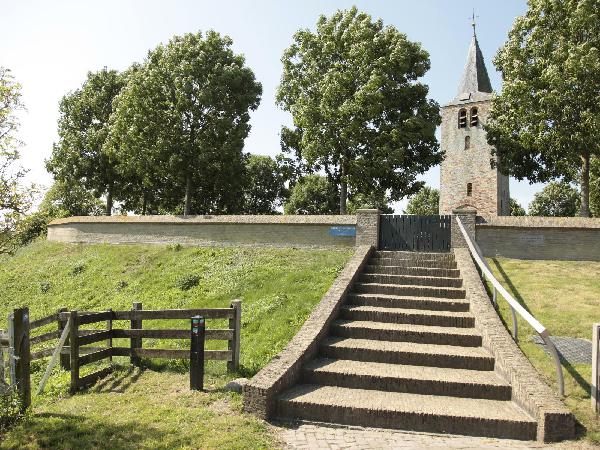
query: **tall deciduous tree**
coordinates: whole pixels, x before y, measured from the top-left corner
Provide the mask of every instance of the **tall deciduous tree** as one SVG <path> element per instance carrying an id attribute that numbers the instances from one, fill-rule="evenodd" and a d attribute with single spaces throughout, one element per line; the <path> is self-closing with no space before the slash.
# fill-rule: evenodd
<path id="1" fill-rule="evenodd" d="M 424 215 L 435 215 L 439 214 L 439 190 L 425 186 L 420 191 L 411 197 L 404 212 L 405 214 Z"/>
<path id="2" fill-rule="evenodd" d="M 21 101 L 21 86 L 16 82 L 8 69 L 0 67 L 0 253 L 12 250 L 10 235 L 14 230 L 17 223 L 30 208 L 36 191 L 33 186 L 24 186 L 23 181 L 26 171 L 18 165 L 20 156 L 18 149 L 20 144 L 16 136 L 19 125 L 16 112 L 24 107 Z"/>
<path id="3" fill-rule="evenodd" d="M 177 36 L 150 52 L 144 64 L 131 76 L 128 84 L 119 97 L 112 123 L 111 137 L 107 146 L 121 162 L 120 170 L 127 176 L 135 174 L 145 192 L 162 197 L 159 202 L 166 210 L 177 210 L 182 203 L 182 213 L 237 212 L 242 206 L 242 188 L 244 165 L 242 152 L 243 142 L 249 131 L 249 112 L 257 108 L 262 90 L 251 69 L 246 66 L 244 57 L 231 51 L 232 39 L 209 30 L 204 36 L 200 33 Z"/>
<path id="4" fill-rule="evenodd" d="M 579 192 L 568 183 L 562 181 L 560 182 L 551 182 L 539 192 L 535 194 L 534 198 L 529 206 L 529 215 L 535 216 L 571 217 L 576 215 L 579 208 Z"/>
<path id="5" fill-rule="evenodd" d="M 320 175 L 312 174 L 301 177 L 291 190 L 290 196 L 284 207 L 285 214 L 311 214 L 318 215 L 335 213 L 337 209 L 337 199 L 338 195 L 334 186 L 329 183 L 326 177 Z"/>
<path id="6" fill-rule="evenodd" d="M 369 15 L 352 8 L 346 11 L 338 11 L 329 18 L 322 16 L 318 19 L 316 31 L 300 30 L 294 36 L 294 42 L 285 52 L 282 59 L 284 71 L 277 95 L 278 104 L 293 115 L 294 129 L 282 129 L 283 150 L 291 149 L 306 162 L 310 170 L 322 169 L 339 190 L 339 212 L 345 213 L 349 190 L 359 194 L 387 191 L 392 201 L 416 192 L 423 184 L 416 181 L 416 176 L 442 160 L 434 130 L 440 122 L 438 103 L 427 99 L 428 87 L 419 80 L 430 67 L 429 55 L 418 43 L 414 43 L 392 26 L 384 26 L 381 20 L 373 21 Z"/>
<path id="7" fill-rule="evenodd" d="M 109 132 L 109 119 L 113 110 L 113 101 L 125 84 L 125 76 L 114 70 L 105 69 L 98 72 L 89 72 L 82 87 L 64 96 L 60 103 L 60 114 L 58 124 L 59 141 L 54 145 L 51 158 L 46 162 L 47 169 L 58 180 L 63 182 L 82 185 L 87 189 L 93 191 L 97 197 L 106 195 L 106 215 L 111 215 L 115 196 L 119 194 L 122 183 L 121 178 L 116 171 L 116 162 L 103 148 Z"/>
<path id="8" fill-rule="evenodd" d="M 596 0 L 529 0 L 526 15 L 516 19 L 507 41 L 499 51 L 494 61 L 504 80 L 502 94 L 494 99 L 487 130 L 488 141 L 498 149 L 500 169 L 519 179 L 527 178 L 532 182 L 544 182 L 558 178 L 579 181 L 581 188 L 581 216 L 589 216 L 589 181 L 590 157 L 600 155 L 600 3 Z"/>
<path id="9" fill-rule="evenodd" d="M 516 199 L 510 198 L 509 202 L 510 208 L 510 215 L 513 216 L 524 216 L 526 215 L 526 211 Z"/>
<path id="10" fill-rule="evenodd" d="M 244 207 L 243 212 L 247 214 L 275 214 L 278 207 L 282 205 L 287 195 L 287 190 L 285 186 L 286 180 L 284 172 L 276 160 L 267 156 L 249 154 L 246 159 L 244 193 Z"/>
<path id="11" fill-rule="evenodd" d="M 590 170 L 590 211 L 593 217 L 600 217 L 600 157 L 595 157 L 591 159 Z"/>

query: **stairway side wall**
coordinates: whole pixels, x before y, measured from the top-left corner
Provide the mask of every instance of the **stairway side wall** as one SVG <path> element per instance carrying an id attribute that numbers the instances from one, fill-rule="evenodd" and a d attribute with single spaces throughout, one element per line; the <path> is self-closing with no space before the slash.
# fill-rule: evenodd
<path id="1" fill-rule="evenodd" d="M 575 438 L 575 422 L 573 416 L 563 403 L 540 378 L 538 373 L 516 344 L 500 319 L 490 300 L 468 249 L 464 248 L 454 248 L 454 252 L 458 268 L 462 277 L 467 296 L 471 304 L 471 310 L 476 319 L 476 327 L 483 337 L 483 346 L 495 357 L 495 370 L 512 385 L 512 400 L 535 418 L 538 423 L 537 439 L 544 442 L 552 442 Z"/>
<path id="2" fill-rule="evenodd" d="M 298 382 L 301 374 L 302 365 L 315 357 L 321 342 L 328 334 L 330 325 L 338 315 L 340 309 L 358 276 L 366 264 L 375 247 L 369 246 L 359 246 L 350 260 L 311 314 L 299 331 L 284 349 L 276 356 L 244 386 L 244 393 L 243 407 L 245 411 L 253 413 L 264 419 L 268 419 L 274 413 L 276 397 L 282 392 Z"/>

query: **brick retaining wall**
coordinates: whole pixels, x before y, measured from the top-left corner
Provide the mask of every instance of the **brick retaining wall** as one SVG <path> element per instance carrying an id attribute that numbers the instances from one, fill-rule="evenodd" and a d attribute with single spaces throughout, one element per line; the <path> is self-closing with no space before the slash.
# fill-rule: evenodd
<path id="1" fill-rule="evenodd" d="M 249 245 L 291 247 L 353 247 L 356 242 L 356 230 L 357 216 L 234 216 L 126 216 L 74 217 L 52 221 L 48 228 L 48 241 L 54 241 L 76 243 L 106 243 L 121 244 L 126 243 L 204 245 Z"/>
<path id="2" fill-rule="evenodd" d="M 600 261 L 600 218 L 563 217 L 495 217 L 487 222 L 476 224 L 476 239 L 485 257 L 503 256 L 509 258 L 523 259 L 558 260 L 581 260 Z"/>

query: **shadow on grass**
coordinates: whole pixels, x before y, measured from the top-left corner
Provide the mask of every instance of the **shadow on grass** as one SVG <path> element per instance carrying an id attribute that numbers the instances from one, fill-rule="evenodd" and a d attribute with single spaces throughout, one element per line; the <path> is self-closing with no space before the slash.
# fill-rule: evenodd
<path id="1" fill-rule="evenodd" d="M 589 382 L 584 378 L 581 375 L 572 364 L 570 364 L 565 358 L 561 358 L 562 365 L 569 373 L 585 393 L 591 393 L 591 386 Z"/>
<path id="2" fill-rule="evenodd" d="M 12 430 L 7 441 L 0 442 L 0 448 L 21 448 L 32 445 L 36 448 L 49 449 L 88 449 L 109 448 L 115 450 L 131 450 L 140 448 L 140 443 L 149 440 L 153 442 L 161 442 L 166 438 L 165 434 L 155 429 L 146 427 L 140 428 L 139 423 L 131 422 L 118 424 L 105 422 L 100 420 L 67 414 L 49 413 L 32 414 L 19 426 Z"/>
<path id="3" fill-rule="evenodd" d="M 498 281 L 504 281 L 511 293 L 520 304 L 530 313 L 531 312 L 526 303 L 524 299 L 512 281 L 499 262 L 496 258 L 491 258 L 496 268 L 502 277 L 502 280 Z"/>
<path id="4" fill-rule="evenodd" d="M 94 386 L 93 391 L 98 393 L 109 392 L 114 392 L 123 393 L 134 383 L 138 380 L 144 370 L 130 365 L 126 370 L 117 370 L 107 377 L 99 382 Z"/>

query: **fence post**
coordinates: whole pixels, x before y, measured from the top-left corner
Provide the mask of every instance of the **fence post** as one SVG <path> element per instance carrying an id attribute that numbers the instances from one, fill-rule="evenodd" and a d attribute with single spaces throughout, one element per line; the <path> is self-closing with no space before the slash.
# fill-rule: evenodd
<path id="1" fill-rule="evenodd" d="M 69 312 L 67 308 L 60 308 L 58 311 L 58 330 L 61 335 L 66 325 L 68 319 L 64 320 L 60 318 L 61 313 Z M 63 370 L 70 370 L 70 356 L 67 354 L 62 354 L 61 350 L 60 361 L 60 365 Z M 65 342 L 65 346 L 69 346 L 69 339 L 68 336 Z"/>
<path id="2" fill-rule="evenodd" d="M 591 391 L 591 403 L 595 413 L 600 413 L 600 323 L 594 323 L 592 333 L 592 368 Z"/>
<path id="3" fill-rule="evenodd" d="M 14 338 L 15 374 L 16 384 L 21 402 L 21 407 L 23 411 L 31 405 L 30 363 L 30 339 L 29 334 L 30 330 L 29 309 L 25 307 L 16 309 L 13 311 L 13 323 L 14 329 L 13 334 Z"/>
<path id="4" fill-rule="evenodd" d="M 110 307 L 107 311 L 111 313 L 111 318 L 107 320 L 106 327 L 107 331 L 112 331 L 113 323 L 112 316 L 113 318 L 113 311 Z M 112 349 L 113 345 L 113 342 L 112 333 L 111 333 L 108 340 L 107 341 L 107 347 L 111 349 Z M 113 360 L 112 352 L 112 350 L 108 359 L 111 364 Z"/>
<path id="5" fill-rule="evenodd" d="M 131 365 L 139 367 L 141 364 L 140 358 L 134 355 L 133 352 L 134 349 L 142 349 L 142 338 L 138 338 L 130 337 L 130 347 L 132 351 L 131 353 L 130 360 Z M 143 324 L 141 319 L 132 319 L 130 327 L 132 329 L 142 329 Z M 137 311 L 142 310 L 142 303 L 138 302 L 134 302 L 132 307 L 132 311 Z"/>
<path id="6" fill-rule="evenodd" d="M 74 394 L 78 391 L 79 371 L 79 341 L 78 337 L 79 320 L 77 311 L 70 311 L 70 366 L 71 373 L 70 388 L 70 393 Z"/>
<path id="7" fill-rule="evenodd" d="M 203 390 L 204 366 L 204 355 L 205 333 L 205 321 L 204 317 L 198 316 L 194 316 L 191 320 L 191 333 L 190 356 L 190 390 Z"/>
<path id="8" fill-rule="evenodd" d="M 232 340 L 228 341 L 228 347 L 232 354 L 232 359 L 227 364 L 227 370 L 230 372 L 234 372 L 239 369 L 240 353 L 241 322 L 241 300 L 232 300 L 231 307 L 233 310 L 233 317 L 229 319 L 229 328 L 233 330 L 233 336 Z"/>

